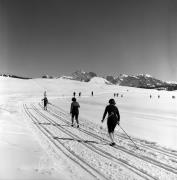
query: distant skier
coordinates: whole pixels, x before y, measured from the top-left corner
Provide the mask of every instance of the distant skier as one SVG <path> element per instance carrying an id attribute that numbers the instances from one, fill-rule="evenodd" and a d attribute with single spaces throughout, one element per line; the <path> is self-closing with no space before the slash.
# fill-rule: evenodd
<path id="1" fill-rule="evenodd" d="M 150 98 L 152 98 L 152 95 L 150 95 Z"/>
<path id="2" fill-rule="evenodd" d="M 92 97 L 93 95 L 93 90 L 91 93 Z"/>
<path id="3" fill-rule="evenodd" d="M 119 125 L 120 120 L 120 116 L 119 111 L 117 107 L 114 105 L 116 104 L 114 99 L 110 99 L 109 101 L 109 105 L 107 105 L 104 112 L 103 117 L 101 121 L 103 123 L 105 118 L 108 112 L 107 124 L 108 132 L 108 133 L 111 140 L 110 146 L 111 144 L 111 146 L 115 145 L 114 138 L 114 130 L 117 124 Z"/>
<path id="4" fill-rule="evenodd" d="M 72 100 L 70 111 L 72 124 L 71 125 L 73 128 L 74 119 L 74 117 L 77 123 L 77 128 L 79 128 L 79 120 L 78 122 L 79 110 L 80 106 L 78 102 L 77 102 L 75 97 L 73 97 Z"/>
<path id="5" fill-rule="evenodd" d="M 73 92 L 73 96 L 75 97 L 76 93 L 77 92 Z"/>
<path id="6" fill-rule="evenodd" d="M 81 96 L 81 92 L 79 92 L 79 98 Z"/>
<path id="7" fill-rule="evenodd" d="M 47 104 L 49 103 L 47 97 L 46 96 L 40 101 L 44 101 L 44 110 L 47 110 Z"/>

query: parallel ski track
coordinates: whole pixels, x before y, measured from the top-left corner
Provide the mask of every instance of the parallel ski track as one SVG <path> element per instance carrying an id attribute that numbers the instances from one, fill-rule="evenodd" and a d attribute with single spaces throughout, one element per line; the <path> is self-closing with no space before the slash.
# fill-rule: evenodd
<path id="1" fill-rule="evenodd" d="M 156 147 L 152 147 L 148 145 L 142 144 L 136 142 L 136 143 L 138 146 L 143 148 L 152 150 L 159 153 L 163 155 L 165 155 L 172 158 L 176 158 L 177 160 L 177 154 L 175 153 L 170 152 L 167 150 L 160 149 Z M 67 117 L 68 116 L 67 113 L 68 112 L 66 112 L 61 108 L 57 106 L 53 105 L 54 107 L 60 110 L 59 113 L 61 113 L 65 116 Z M 120 135 L 114 134 L 118 137 L 120 138 L 118 139 L 122 138 L 122 140 L 127 139 L 129 138 L 122 136 L 124 135 Z M 136 139 L 133 139 L 132 137 L 132 139 L 136 141 Z"/>
<path id="2" fill-rule="evenodd" d="M 83 139 L 82 139 L 76 135 L 71 132 L 73 131 L 69 131 L 65 128 L 58 127 L 58 123 L 52 119 L 48 117 L 44 114 L 39 111 L 34 105 L 32 105 L 33 107 L 32 109 L 36 111 L 36 113 L 40 114 L 44 119 L 53 124 L 57 125 L 56 128 L 57 128 L 74 139 L 77 140 L 79 139 L 81 143 L 89 149 L 102 156 L 110 160 L 110 158 L 113 158 L 112 161 L 118 163 L 124 167 L 128 169 L 133 172 L 139 176 L 144 179 L 149 180 L 154 179 L 152 180 L 157 180 L 157 179 L 141 170 L 131 165 L 126 163 L 120 159 L 117 158 L 104 151 L 99 148 L 96 148 L 96 147 L 92 145 L 88 145 L 88 144 L 82 142 Z M 58 142 L 68 150 L 69 152 L 73 153 L 64 146 L 59 140 L 55 138 L 56 141 Z M 44 128 L 54 139 L 54 136 L 50 133 L 48 129 L 47 129 L 42 126 L 42 128 Z M 96 170 L 96 172 L 103 176 L 105 180 L 107 178 L 102 174 Z M 78 159 L 81 160 L 87 164 L 89 164 L 79 157 L 80 156 L 74 155 L 80 158 Z M 31 114 L 31 116 L 33 116 L 40 125 L 40 123 L 36 117 Z"/>
<path id="3" fill-rule="evenodd" d="M 127 166 L 131 167 L 131 171 L 132 169 L 132 168 L 144 175 L 146 177 L 142 177 L 146 179 L 147 179 L 148 176 L 148 179 L 156 179 L 156 178 L 149 174 L 135 167 L 134 166 L 124 162 L 124 161 L 118 158 L 103 150 L 98 147 L 97 147 L 93 145 L 94 144 L 90 145 L 84 143 L 84 145 L 93 151 L 99 154 L 100 154 L 101 151 L 101 155 L 108 158 L 108 159 L 112 158 L 120 163 L 120 162 L 126 165 Z M 156 166 L 158 166 L 158 168 L 162 168 L 173 173 L 175 172 L 169 170 L 169 169 L 164 168 L 164 167 L 158 164 L 160 164 L 159 162 L 155 164 L 149 161 L 142 157 L 140 157 L 136 155 L 135 154 L 128 151 L 122 148 L 119 147 L 115 149 L 118 149 L 129 154 L 130 155 L 136 157 L 134 158 L 139 158 L 147 163 L 147 162 L 152 164 Z M 62 128 L 59 126 L 55 126 L 59 129 L 65 133 L 68 131 L 67 135 L 71 136 L 71 134 L 74 139 L 79 139 L 81 140 L 78 136 L 74 134 L 70 131 L 69 132 L 66 128 Z M 88 135 L 100 140 L 100 139 L 102 140 L 104 139 L 92 133 L 90 133 L 87 131 L 79 128 L 79 130 L 83 132 Z M 56 118 L 61 120 L 62 122 L 69 123 L 67 120 L 63 119 L 62 118 L 60 115 L 57 115 L 53 113 L 48 111 L 48 113 L 56 117 Z M 58 123 L 52 119 L 46 116 L 40 112 L 37 113 L 39 113 L 45 118 L 47 118 L 51 124 L 52 123 L 58 125 Z M 36 111 L 38 111 L 37 108 Z M 106 140 L 105 140 L 105 141 L 109 142 Z M 75 137 L 73 137 L 74 135 Z"/>
<path id="4" fill-rule="evenodd" d="M 98 147 L 97 147 L 92 144 L 87 144 L 83 142 L 82 143 L 83 139 L 81 139 L 81 138 L 70 131 L 63 127 L 60 127 L 56 121 L 48 117 L 44 114 L 39 111 L 34 105 L 32 105 L 35 111 L 52 124 L 58 126 L 54 126 L 58 129 L 64 133 L 68 135 L 74 139 L 77 140 L 81 140 L 80 142 L 85 146 L 92 151 L 93 151 L 98 154 L 110 160 L 110 157 L 112 161 L 118 163 L 128 169 L 135 173 L 139 176 L 145 179 L 149 180 L 151 179 L 156 180 L 156 178 L 143 171 L 142 171 L 139 169 L 114 156 L 107 152 L 103 150 Z M 68 123 L 68 121 L 66 120 L 62 120 L 61 118 L 51 112 L 47 111 L 50 114 L 57 117 L 58 118 L 63 122 Z M 80 129 L 77 129 L 81 131 L 88 135 L 93 137 L 92 135 L 85 133 L 84 129 L 83 131 L 79 128 Z M 95 137 L 95 138 L 99 139 L 96 137 Z"/>
<path id="5" fill-rule="evenodd" d="M 177 169 L 174 168 L 166 164 L 155 160 L 151 158 L 135 154 L 134 152 L 130 152 L 130 151 L 120 146 L 114 146 L 114 148 L 115 148 L 122 151 L 128 153 L 126 154 L 132 155 L 132 156 L 140 159 L 148 163 L 150 163 L 156 166 L 172 173 L 177 174 Z M 100 140 L 105 140 L 103 141 L 108 142 L 108 140 L 104 139 L 101 137 L 97 135 L 86 130 L 81 129 L 79 130 L 91 136 Z M 62 117 L 61 116 L 61 115 L 50 112 L 47 113 L 53 113 L 50 115 L 52 115 L 58 118 L 64 122 L 70 124 L 67 120 Z M 42 108 L 41 104 L 40 105 Z M 55 123 L 57 123 L 56 121 Z M 115 156 L 114 158 L 116 158 Z"/>
<path id="6" fill-rule="evenodd" d="M 50 142 L 58 149 L 67 157 L 72 161 L 77 164 L 82 168 L 88 173 L 96 179 L 100 179 L 98 176 L 105 180 L 108 180 L 108 178 L 106 177 L 101 173 L 91 166 L 85 161 L 68 149 L 59 141 L 57 141 L 60 144 L 68 153 L 67 153 L 57 144 L 55 139 L 52 137 L 54 137 L 52 133 L 46 128 L 43 126 L 39 125 L 40 123 L 38 119 L 29 111 L 26 104 L 23 104 L 23 107 L 25 112 L 31 120 L 33 123 L 37 128 L 48 140 Z M 67 154 L 69 153 L 69 155 Z M 89 169 L 91 170 L 88 170 Z"/>

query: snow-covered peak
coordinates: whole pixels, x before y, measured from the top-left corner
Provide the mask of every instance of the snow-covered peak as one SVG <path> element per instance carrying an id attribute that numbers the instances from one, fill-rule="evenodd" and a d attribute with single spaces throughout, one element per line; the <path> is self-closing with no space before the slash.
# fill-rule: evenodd
<path id="1" fill-rule="evenodd" d="M 147 74 L 144 75 L 147 77 L 153 77 L 151 75 Z"/>
<path id="2" fill-rule="evenodd" d="M 74 78 L 71 76 L 61 76 L 60 79 L 68 79 L 72 80 Z"/>
<path id="3" fill-rule="evenodd" d="M 173 81 L 167 81 L 168 84 L 177 84 L 177 82 Z"/>
<path id="4" fill-rule="evenodd" d="M 152 76 L 148 74 L 140 74 L 137 76 L 144 76 L 142 77 L 152 78 Z"/>
<path id="5" fill-rule="evenodd" d="M 129 76 L 125 74 L 124 74 L 119 75 L 123 78 L 125 78 Z"/>

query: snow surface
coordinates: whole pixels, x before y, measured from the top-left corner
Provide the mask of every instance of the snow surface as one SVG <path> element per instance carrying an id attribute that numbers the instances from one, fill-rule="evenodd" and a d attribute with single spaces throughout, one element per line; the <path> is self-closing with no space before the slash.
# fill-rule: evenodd
<path id="1" fill-rule="evenodd" d="M 94 77 L 88 82 L 91 83 L 95 83 L 102 84 L 106 84 L 104 83 L 110 84 L 110 82 L 103 78 L 99 77 Z"/>
<path id="2" fill-rule="evenodd" d="M 81 82 L 72 80 L 60 79 L 34 79 L 24 80 L 5 77 L 0 77 L 0 172 L 0 179 L 31 179 L 37 180 L 40 179 L 48 180 L 61 179 L 67 180 L 76 179 L 118 179 L 122 180 L 127 179 L 177 179 L 177 109 L 177 91 L 172 92 L 142 89 L 112 85 L 107 85 L 101 80 L 97 78 L 93 82 Z M 102 115 L 109 99 L 112 98 L 114 93 L 118 93 L 119 97 L 115 97 L 117 107 L 119 108 L 121 119 L 120 125 L 126 131 L 133 141 L 128 138 L 125 133 L 120 127 L 116 126 L 115 140 L 117 145 L 114 147 L 109 146 L 109 139 L 106 128 L 106 122 L 101 124 Z M 70 126 L 70 117 L 69 113 L 72 94 L 76 91 L 76 97 L 81 106 L 79 115 L 80 127 L 79 129 Z M 48 107 L 48 111 L 44 111 L 41 102 L 45 90 L 50 103 Z M 135 149 L 134 141 L 140 149 Z M 78 92 L 82 92 L 82 96 L 78 97 Z M 95 93 L 91 97 L 91 91 Z M 174 100 L 172 96 L 176 97 Z"/>

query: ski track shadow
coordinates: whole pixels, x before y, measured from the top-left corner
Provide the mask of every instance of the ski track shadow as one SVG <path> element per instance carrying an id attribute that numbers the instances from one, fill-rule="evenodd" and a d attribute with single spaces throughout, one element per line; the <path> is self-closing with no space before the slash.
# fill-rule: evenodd
<path id="1" fill-rule="evenodd" d="M 108 145 L 106 143 L 96 142 L 98 141 L 84 140 L 77 139 L 69 138 L 62 138 L 55 136 L 57 137 L 54 136 L 53 138 L 56 140 L 67 140 L 80 142 L 85 143 L 90 143 L 97 144 Z"/>
<path id="2" fill-rule="evenodd" d="M 59 124 L 55 123 L 57 124 L 52 123 L 42 122 L 38 122 L 34 124 L 42 125 L 46 125 L 59 126 L 63 126 L 70 127 L 70 125 L 63 125 Z"/>
<path id="3" fill-rule="evenodd" d="M 70 125 L 58 124 L 52 124 L 51 122 L 51 125 L 56 126 L 60 126 L 63 127 L 61 126 L 70 127 L 72 126 Z"/>

